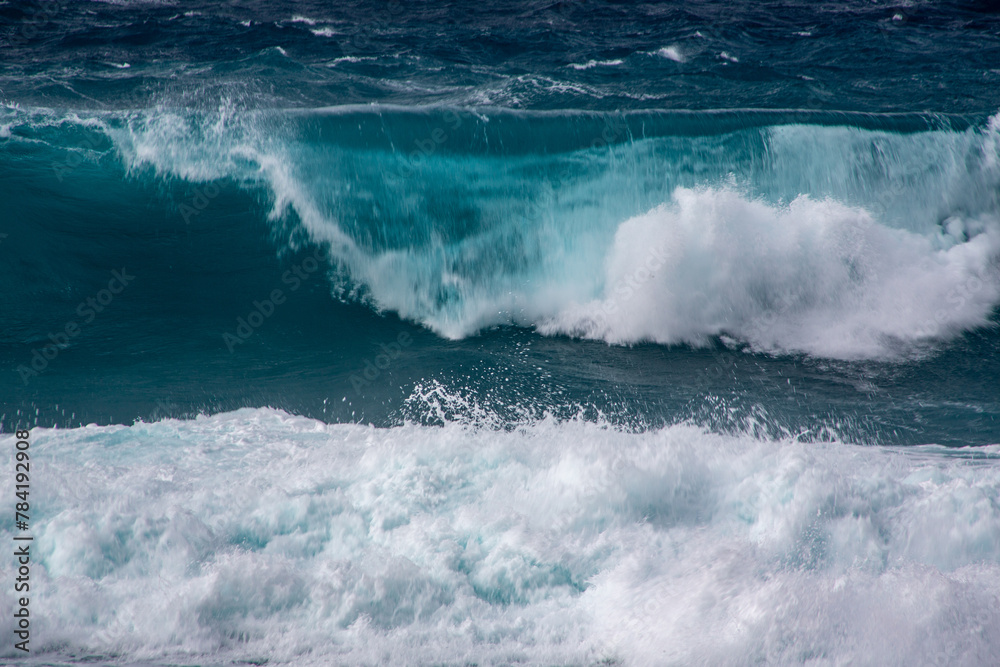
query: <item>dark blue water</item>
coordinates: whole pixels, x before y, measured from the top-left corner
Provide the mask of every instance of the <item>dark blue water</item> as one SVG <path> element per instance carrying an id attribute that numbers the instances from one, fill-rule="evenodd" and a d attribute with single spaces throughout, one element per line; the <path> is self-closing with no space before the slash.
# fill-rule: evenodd
<path id="1" fill-rule="evenodd" d="M 118 493 L 128 498 L 153 483 L 140 472 L 152 459 L 180 474 L 172 443 L 187 442 L 227 473 L 192 481 L 193 488 L 224 487 L 263 470 L 235 453 L 248 442 L 265 458 L 285 440 L 307 449 L 315 418 L 347 439 L 380 438 L 382 473 L 365 468 L 366 457 L 303 461 L 359 471 L 356 479 L 315 480 L 310 508 L 294 529 L 237 498 L 189 507 L 178 487 L 150 500 L 204 513 L 210 537 L 180 554 L 163 545 L 173 521 L 148 508 L 102 514 L 103 481 L 81 505 L 59 495 L 43 513 L 46 576 L 64 577 L 60 595 L 99 585 L 101 613 L 51 615 L 48 650 L 62 660 L 195 661 L 330 659 L 375 663 L 411 645 L 421 661 L 450 663 L 466 650 L 484 664 L 508 661 L 741 664 L 742 654 L 780 663 L 934 655 L 939 664 L 988 664 L 996 633 L 967 646 L 943 629 L 930 647 L 880 652 L 833 591 L 818 605 L 831 627 L 847 623 L 848 642 L 802 628 L 780 641 L 733 609 L 762 608 L 774 628 L 777 599 L 733 598 L 726 617 L 701 618 L 716 636 L 750 626 L 749 642 L 714 655 L 664 618 L 624 626 L 606 652 L 567 638 L 590 621 L 552 630 L 535 606 L 585 600 L 613 577 L 608 554 L 635 548 L 666 568 L 634 535 L 603 532 L 639 524 L 670 532 L 708 521 L 706 544 L 729 544 L 728 511 L 754 527 L 772 510 L 797 527 L 748 559 L 764 571 L 813 573 L 786 586 L 805 591 L 862 567 L 857 604 L 873 611 L 892 558 L 948 573 L 978 562 L 975 577 L 993 577 L 1000 548 L 995 473 L 948 467 L 927 490 L 920 455 L 899 464 L 892 446 L 985 446 L 1000 443 L 1000 10 L 993 2 L 689 3 L 575 2 L 0 2 L 0 423 L 4 432 L 31 426 L 71 431 L 36 431 L 55 471 L 67 447 L 79 452 L 58 479 L 73 487 L 77 466 L 129 471 Z M 344 493 L 366 522 L 395 512 L 356 500 L 402 469 L 411 475 L 378 498 L 448 498 L 406 516 L 470 502 L 457 479 L 476 479 L 483 466 L 518 479 L 523 466 L 547 473 L 522 483 L 543 495 L 508 499 L 509 507 L 538 505 L 564 473 L 607 502 L 584 523 L 615 546 L 571 562 L 531 546 L 515 567 L 489 550 L 447 562 L 463 583 L 442 583 L 422 546 L 407 554 L 420 576 L 397 564 L 366 571 L 379 546 L 337 556 L 354 567 L 340 591 L 305 599 L 292 584 L 238 583 L 272 565 L 222 566 L 220 559 L 266 554 L 279 537 L 319 530 L 332 545 L 327 493 Z M 159 597 L 162 608 L 185 609 L 170 640 L 119 586 L 131 576 L 158 578 L 190 561 L 208 568 L 175 580 L 215 593 Z M 608 428 L 624 452 L 651 438 L 684 461 L 676 478 L 663 455 L 635 455 L 633 476 L 600 444 Z M 818 470 L 802 510 L 785 506 L 783 467 Z M 579 447 L 620 477 L 591 484 L 567 462 Z M 530 608 L 534 631 L 460 603 L 465 584 L 484 609 Z M 940 613 L 966 619 L 992 607 L 990 592 L 970 603 L 941 602 Z M 486 624 L 448 645 L 438 614 Z M 489 464 L 447 448 L 457 423 L 465 446 L 505 452 Z M 300 572 L 325 567 L 317 551 L 280 551 Z M 276 648 L 288 609 L 301 610 L 294 647 Z M 762 470 L 775 472 L 752 502 L 744 482 Z M 431 539 L 500 546 L 481 536 L 435 533 Z M 726 559 L 707 546 L 677 558 L 716 563 Z M 532 437 L 553 443 L 554 459 L 534 459 Z M 545 545 L 577 540 L 566 518 Z M 740 458 L 781 442 L 779 461 Z M 881 445 L 863 461 L 842 453 L 854 445 Z M 682 606 L 708 591 L 685 578 Z M 417 442 L 418 462 L 393 458 L 407 442 Z M 102 526 L 89 538 L 68 529 L 76 520 Z M 922 514 L 917 505 L 937 502 L 959 514 Z M 104 448 L 133 442 L 136 460 Z M 403 524 L 390 517 L 363 542 Z M 662 627 L 667 654 L 643 626 Z M 795 524 L 815 511 L 833 524 Z M 79 429 L 87 424 L 130 426 L 127 431 Z M 716 448 L 730 470 L 702 458 Z M 956 466 L 935 448 L 931 465 Z M 615 594 L 654 581 L 638 576 Z M 481 494 L 507 489 L 469 482 Z"/>

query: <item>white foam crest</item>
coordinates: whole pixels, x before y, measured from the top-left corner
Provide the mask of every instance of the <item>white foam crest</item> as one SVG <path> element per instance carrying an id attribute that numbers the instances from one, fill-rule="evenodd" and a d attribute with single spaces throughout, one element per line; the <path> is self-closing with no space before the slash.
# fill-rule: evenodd
<path id="1" fill-rule="evenodd" d="M 271 664 L 498 662 L 557 664 L 778 664 L 977 664 L 1000 648 L 1000 446 L 950 452 L 938 448 L 886 449 L 712 435 L 690 425 L 631 435 L 600 424 L 543 420 L 508 431 L 461 426 L 376 428 L 326 424 L 265 408 L 157 424 L 32 431 L 33 497 L 44 498 L 33 516 L 35 558 L 31 582 L 37 655 L 85 654 L 119 662 L 267 661 Z M 10 477 L 0 480 L 0 492 L 13 494 Z M 3 589 L 0 598 L 12 609 L 12 589 Z M 5 617 L 0 631 L 11 633 L 13 619 Z"/>
<path id="2" fill-rule="evenodd" d="M 595 67 L 608 67 L 621 65 L 624 61 L 621 59 L 616 59 L 600 61 L 591 59 L 584 63 L 572 63 L 567 66 L 573 69 L 580 70 L 584 70 L 591 69 Z"/>
<path id="3" fill-rule="evenodd" d="M 343 56 L 334 59 L 324 65 L 328 67 L 334 67 L 342 63 L 353 63 L 378 60 L 376 57 L 365 57 L 347 56 Z"/>
<path id="4" fill-rule="evenodd" d="M 671 45 L 662 48 L 656 51 L 656 54 L 663 57 L 678 63 L 683 63 L 686 61 L 686 57 L 682 53 L 677 46 Z"/>
<path id="5" fill-rule="evenodd" d="M 107 131 L 114 141 L 123 161 L 130 171 L 150 167 L 159 175 L 168 175 L 192 181 L 206 181 L 229 177 L 246 180 L 253 178 L 255 169 L 264 151 L 261 140 L 263 134 L 255 125 L 258 119 L 254 114 L 244 114 L 234 100 L 226 99 L 210 116 L 193 115 L 184 111 L 165 108 L 132 114 L 121 127 L 110 127 Z"/>
<path id="6" fill-rule="evenodd" d="M 310 32 L 316 36 L 325 37 L 333 37 L 339 34 L 337 30 L 329 27 L 324 27 L 322 28 L 310 28 Z"/>
<path id="7" fill-rule="evenodd" d="M 729 189 L 676 189 L 672 202 L 621 224 L 606 260 L 604 293 L 590 302 L 570 305 L 538 325 L 543 333 L 565 333 L 617 343 L 644 341 L 703 344 L 709 336 L 728 334 L 766 351 L 798 351 L 826 357 L 851 358 L 893 356 L 913 349 L 915 345 L 986 325 L 1000 298 L 1000 226 L 995 218 L 949 219 L 940 239 L 881 225 L 863 209 L 801 196 L 785 207 L 753 201 Z"/>

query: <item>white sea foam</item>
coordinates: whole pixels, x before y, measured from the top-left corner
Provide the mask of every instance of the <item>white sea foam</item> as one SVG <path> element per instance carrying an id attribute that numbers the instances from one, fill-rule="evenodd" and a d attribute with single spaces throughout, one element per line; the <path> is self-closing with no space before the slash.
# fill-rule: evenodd
<path id="1" fill-rule="evenodd" d="M 545 333 L 563 332 L 620 343 L 639 341 L 703 343 L 707 335 L 729 334 L 764 350 L 795 350 L 822 356 L 844 358 L 892 355 L 917 343 L 986 325 L 993 309 L 1000 301 L 1000 278 L 996 265 L 1000 252 L 1000 228 L 995 221 L 955 221 L 945 230 L 947 241 L 881 225 L 865 210 L 801 196 L 783 208 L 749 200 L 733 191 L 677 189 L 672 202 L 620 225 L 606 261 L 604 289 L 600 299 L 567 307 L 538 326 Z"/>
<path id="2" fill-rule="evenodd" d="M 567 66 L 577 70 L 584 70 L 591 69 L 595 67 L 609 67 L 621 65 L 624 61 L 622 59 L 618 59 L 599 61 L 591 59 L 585 63 L 572 63 Z"/>
<path id="3" fill-rule="evenodd" d="M 375 57 L 340 56 L 324 64 L 328 67 L 335 67 L 341 63 L 354 63 L 368 61 L 374 61 L 378 59 Z"/>
<path id="4" fill-rule="evenodd" d="M 679 63 L 684 63 L 686 59 L 677 46 L 672 45 L 670 46 L 664 47 L 655 52 L 656 54 Z"/>
<path id="5" fill-rule="evenodd" d="M 317 36 L 326 37 L 331 37 L 335 36 L 340 33 L 336 30 L 329 27 L 325 27 L 321 28 L 310 28 L 310 32 Z"/>
<path id="6" fill-rule="evenodd" d="M 376 428 L 322 423 L 260 408 L 193 420 L 32 432 L 32 511 L 35 557 L 32 573 L 33 655 L 50 657 L 88 655 L 119 663 L 252 661 L 273 664 L 449 663 L 591 664 L 614 659 L 625 665 L 702 664 L 986 664 L 1000 646 L 1000 446 L 950 452 L 932 447 L 898 450 L 714 435 L 688 425 L 632 435 L 599 424 L 545 420 L 507 431 L 460 426 Z M 2 587 L 0 597 L 6 609 L 14 608 L 12 587 Z M 0 493 L 13 497 L 12 476 L 0 480 Z M 11 637 L 14 619 L 5 614 L 0 630 Z M 4 559 L 0 572 L 10 582 L 12 561 Z"/>

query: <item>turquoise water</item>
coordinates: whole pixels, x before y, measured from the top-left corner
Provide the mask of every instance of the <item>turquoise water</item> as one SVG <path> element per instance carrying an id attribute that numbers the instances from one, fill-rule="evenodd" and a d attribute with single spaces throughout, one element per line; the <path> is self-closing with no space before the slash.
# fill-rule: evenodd
<path id="1" fill-rule="evenodd" d="M 37 539 L 32 660 L 51 663 L 254 664 L 991 664 L 1000 649 L 1000 512 L 996 461 L 1000 432 L 1000 17 L 990 3 L 686 4 L 602 3 L 268 3 L 7 3 L 0 6 L 0 281 L 1 429 L 33 428 L 33 531 Z"/>

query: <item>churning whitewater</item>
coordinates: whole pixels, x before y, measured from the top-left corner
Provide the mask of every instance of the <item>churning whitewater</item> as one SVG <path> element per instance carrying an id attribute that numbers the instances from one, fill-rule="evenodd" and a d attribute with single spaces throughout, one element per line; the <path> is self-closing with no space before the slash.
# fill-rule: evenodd
<path id="1" fill-rule="evenodd" d="M 867 664 L 978 665 L 1000 650 L 1000 506 L 1000 449 L 874 449 L 839 443 L 809 443 L 716 435 L 688 425 L 631 435 L 598 423 L 545 419 L 504 432 L 454 422 L 442 428 L 409 424 L 390 429 L 333 425 L 262 408 L 177 422 L 33 432 L 46 505 L 36 545 L 47 563 L 39 585 L 40 633 L 90 659 L 184 662 L 209 654 L 221 663 L 271 661 L 293 664 L 509 663 L 584 664 L 839 664 L 846 660 Z M 429 387 L 413 399 L 438 404 L 455 398 Z"/>

